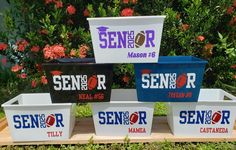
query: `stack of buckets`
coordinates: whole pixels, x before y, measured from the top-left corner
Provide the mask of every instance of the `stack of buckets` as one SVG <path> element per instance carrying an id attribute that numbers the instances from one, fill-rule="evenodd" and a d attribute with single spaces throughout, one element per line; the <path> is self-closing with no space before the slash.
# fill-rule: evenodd
<path id="1" fill-rule="evenodd" d="M 139 16 L 141 17 L 88 18 L 94 51 L 95 59 L 59 59 L 44 65 L 50 88 L 50 96 L 48 93 L 40 94 L 22 94 L 3 104 L 7 118 L 12 137 L 14 141 L 31 141 L 54 140 L 61 140 L 70 138 L 74 124 L 74 103 L 89 102 L 92 104 L 93 117 L 96 135 L 101 136 L 137 136 L 146 137 L 151 135 L 154 106 L 154 102 L 166 102 L 168 109 L 167 121 L 173 134 L 177 136 L 194 137 L 229 137 L 232 133 L 236 113 L 235 104 L 236 97 L 220 89 L 200 89 L 203 77 L 206 61 L 192 56 L 159 56 L 159 51 L 164 20 L 165 16 Z M 135 71 L 136 89 L 115 89 L 111 90 L 112 82 L 112 69 L 114 63 L 134 63 Z M 224 101 L 225 97 L 230 100 Z M 35 136 L 31 135 L 35 132 Z"/>

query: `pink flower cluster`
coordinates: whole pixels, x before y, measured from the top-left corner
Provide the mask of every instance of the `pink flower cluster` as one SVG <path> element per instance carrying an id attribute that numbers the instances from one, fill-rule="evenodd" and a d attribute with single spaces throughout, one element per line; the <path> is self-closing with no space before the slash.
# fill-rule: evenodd
<path id="1" fill-rule="evenodd" d="M 87 45 L 83 44 L 81 46 L 80 44 L 79 53 L 80 58 L 85 58 L 86 57 L 89 50 L 90 49 Z"/>
<path id="2" fill-rule="evenodd" d="M 71 15 L 75 14 L 76 10 L 76 9 L 73 5 L 69 5 L 67 8 L 67 12 L 70 16 Z"/>
<path id="3" fill-rule="evenodd" d="M 20 40 L 16 42 L 17 47 L 18 51 L 23 52 L 25 49 L 29 44 L 26 40 Z"/>
<path id="4" fill-rule="evenodd" d="M 4 43 L 0 43 L 0 51 L 6 50 L 8 46 L 8 45 Z"/>
<path id="5" fill-rule="evenodd" d="M 37 53 L 40 49 L 41 48 L 37 45 L 31 47 L 31 51 Z"/>
<path id="6" fill-rule="evenodd" d="M 39 82 L 41 82 L 41 84 L 45 85 L 49 83 L 48 82 L 46 76 L 43 75 L 43 77 L 42 75 L 40 81 L 39 81 L 38 81 L 34 79 L 31 81 L 31 86 L 32 88 L 36 88 L 38 86 L 36 85 L 40 83 Z"/>
<path id="7" fill-rule="evenodd" d="M 121 12 L 121 16 L 133 16 L 134 12 L 134 10 L 130 8 L 124 8 Z"/>
<path id="8" fill-rule="evenodd" d="M 21 66 L 17 64 L 11 67 L 11 69 L 12 72 L 17 72 L 23 69 L 23 66 Z"/>
<path id="9" fill-rule="evenodd" d="M 49 60 L 60 58 L 65 57 L 65 52 L 66 48 L 59 44 L 56 44 L 51 46 L 47 45 L 45 46 L 43 50 L 45 60 L 46 59 L 51 59 Z"/>
<path id="10" fill-rule="evenodd" d="M 60 0 L 45 0 L 45 4 L 55 3 L 53 4 L 55 4 L 56 8 L 62 8 L 63 6 L 63 2 Z"/>

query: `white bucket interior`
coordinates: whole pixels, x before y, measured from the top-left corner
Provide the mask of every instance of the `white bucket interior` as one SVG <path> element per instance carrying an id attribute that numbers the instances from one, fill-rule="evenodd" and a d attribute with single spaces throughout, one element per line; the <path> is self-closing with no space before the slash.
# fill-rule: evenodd
<path id="1" fill-rule="evenodd" d="M 223 90 L 219 89 L 201 89 L 199 95 L 198 102 L 205 101 L 217 101 L 232 100 L 236 100 L 236 97 L 231 94 L 228 93 Z"/>
<path id="2" fill-rule="evenodd" d="M 139 102 L 137 97 L 137 93 L 136 89 L 112 89 L 111 93 L 111 97 L 110 102 L 106 102 L 106 104 L 112 103 L 110 104 L 116 103 L 120 103 L 120 104 L 124 103 L 129 104 L 127 103 L 135 104 L 133 103 L 138 104 L 151 104 L 151 105 L 155 103 L 151 102 Z M 105 103 L 99 103 L 101 105 Z M 95 102 L 94 104 L 96 104 Z"/>
<path id="3" fill-rule="evenodd" d="M 144 25 L 157 24 L 157 22 L 161 24 L 163 24 L 164 20 L 166 16 L 134 16 L 136 17 L 131 16 L 129 17 L 101 17 L 91 18 L 87 18 L 88 21 L 90 26 L 97 25 L 109 25 L 118 26 L 122 25 L 122 26 L 126 25 L 130 25 L 130 22 L 132 22 L 132 25 Z M 146 20 L 144 21 L 139 21 L 141 20 Z"/>
<path id="4" fill-rule="evenodd" d="M 72 105 L 72 103 L 54 103 L 52 104 L 51 98 L 49 93 L 36 93 L 28 94 L 30 93 L 25 93 L 17 96 L 8 101 L 3 104 L 2 105 L 3 108 L 10 107 L 25 107 L 29 106 L 37 107 L 41 106 L 46 107 L 56 106 L 59 107 L 60 105 L 60 108 L 65 107 L 65 108 Z"/>

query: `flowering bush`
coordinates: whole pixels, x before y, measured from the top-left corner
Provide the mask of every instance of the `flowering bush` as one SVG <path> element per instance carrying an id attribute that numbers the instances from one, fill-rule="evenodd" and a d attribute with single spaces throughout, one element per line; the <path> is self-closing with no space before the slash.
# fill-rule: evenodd
<path id="1" fill-rule="evenodd" d="M 41 63 L 55 58 L 68 57 L 70 58 L 77 57 L 83 58 L 88 57 L 93 57 L 93 49 L 91 43 L 91 39 L 86 18 L 91 17 L 122 16 L 149 15 L 166 15 L 162 39 L 160 55 L 192 55 L 203 58 L 209 61 L 204 80 L 204 85 L 210 87 L 230 87 L 232 90 L 236 85 L 236 69 L 233 67 L 236 63 L 236 4 L 236 0 L 220 0 L 204 1 L 200 0 L 190 1 L 175 1 L 155 0 L 151 1 L 139 0 L 90 1 L 76 0 L 77 1 L 62 0 L 9 0 L 11 8 L 5 14 L 5 31 L 0 32 L 0 53 L 7 56 L 10 61 L 17 65 L 12 70 L 21 78 L 31 78 L 32 87 L 36 87 L 39 82 L 45 84 L 47 83 L 41 80 L 44 74 L 41 70 Z M 134 75 L 133 66 L 129 64 L 115 65 L 114 74 L 114 87 L 134 87 Z"/>
<path id="2" fill-rule="evenodd" d="M 61 45 L 56 44 L 52 46 L 46 45 L 43 50 L 45 60 L 46 59 L 52 59 L 50 60 L 55 59 L 65 57 L 65 52 L 66 48 Z"/>

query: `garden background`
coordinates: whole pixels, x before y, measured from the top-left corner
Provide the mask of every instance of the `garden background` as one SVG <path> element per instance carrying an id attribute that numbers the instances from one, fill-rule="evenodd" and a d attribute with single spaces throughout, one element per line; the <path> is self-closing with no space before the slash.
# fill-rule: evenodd
<path id="1" fill-rule="evenodd" d="M 130 16 L 157 15 L 166 15 L 161 43 L 160 54 L 164 56 L 187 55 L 196 56 L 204 59 L 208 61 L 204 76 L 203 87 L 208 88 L 221 88 L 232 93 L 236 94 L 236 0 L 152 0 L 148 1 L 142 0 L 110 0 L 106 1 L 102 0 L 72 0 L 0 0 L 0 19 L 1 23 L 0 38 L 0 104 L 6 101 L 20 93 L 27 92 L 48 92 L 47 80 L 41 66 L 42 62 L 47 62 L 53 59 L 62 57 L 71 58 L 77 57 L 81 58 L 90 57 L 94 57 L 90 33 L 86 18 L 91 17 Z M 114 68 L 114 79 L 113 88 L 135 88 L 133 64 L 117 64 Z M 183 144 L 165 143 L 157 144 L 131 144 L 119 146 L 117 148 L 137 147 L 138 148 L 149 146 L 149 148 L 159 148 L 163 145 L 175 148 L 188 148 L 189 145 L 198 148 L 198 143 Z M 91 109 L 89 104 L 78 104 L 77 117 L 86 117 L 91 116 Z M 155 115 L 166 115 L 165 104 L 156 102 Z M 221 146 L 229 148 L 233 148 L 234 143 L 212 143 L 208 144 L 200 144 L 200 148 L 203 146 Z M 87 148 L 102 148 L 101 145 L 93 145 L 87 145 Z M 2 108 L 0 112 L 0 117 L 4 116 Z M 110 149 L 113 145 L 107 146 L 105 147 Z M 86 148 L 86 146 L 81 147 Z"/>

